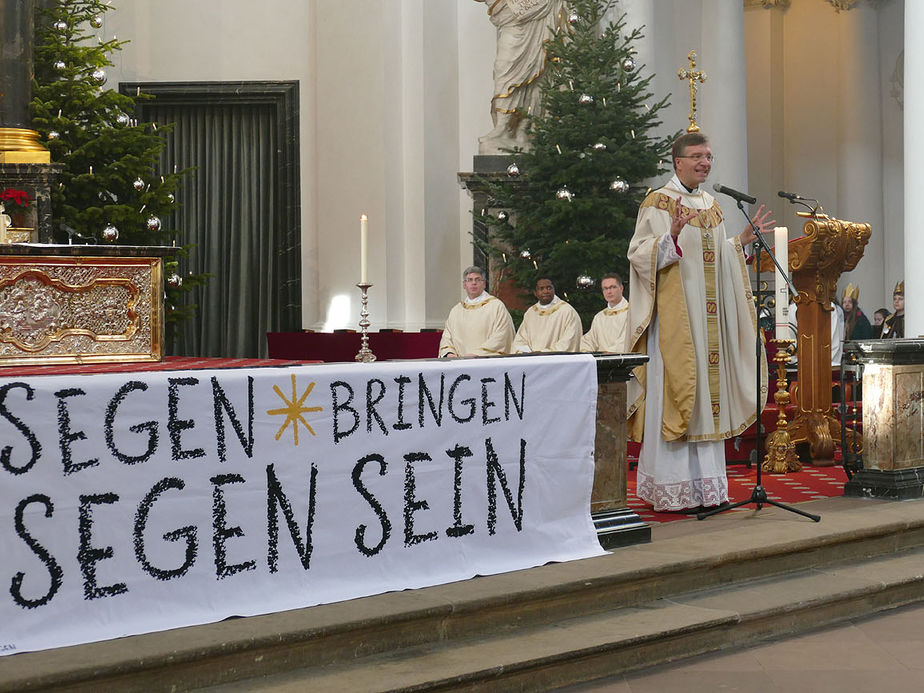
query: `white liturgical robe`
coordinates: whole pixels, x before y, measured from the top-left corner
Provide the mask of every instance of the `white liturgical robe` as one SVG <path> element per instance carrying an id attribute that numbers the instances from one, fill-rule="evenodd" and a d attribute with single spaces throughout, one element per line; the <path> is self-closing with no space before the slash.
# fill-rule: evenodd
<path id="1" fill-rule="evenodd" d="M 580 352 L 582 329 L 580 317 L 572 306 L 555 296 L 547 306 L 537 303 L 527 309 L 514 339 L 513 348 L 515 353 L 540 352 Z"/>
<path id="2" fill-rule="evenodd" d="M 642 442 L 638 471 L 638 495 L 660 511 L 718 505 L 728 499 L 723 440 L 743 431 L 756 420 L 758 367 L 761 374 L 761 410 L 766 402 L 766 363 L 756 359 L 756 312 L 739 237 L 727 238 L 721 209 L 712 196 L 700 189 L 689 192 L 675 176 L 667 185 L 649 194 L 642 204 L 629 250 L 630 276 L 629 346 L 633 352 L 649 354 L 649 365 L 636 369 L 636 378 L 629 382 L 628 409 L 630 438 Z M 697 212 L 679 235 L 676 248 L 669 233 L 672 215 L 678 202 L 686 213 Z"/>
<path id="3" fill-rule="evenodd" d="M 466 299 L 452 308 L 445 324 L 439 347 L 439 356 L 443 357 L 451 354 L 457 356 L 490 356 L 510 353 L 514 332 L 512 320 L 503 302 L 490 294 L 484 292 L 475 299 Z"/>
<path id="4" fill-rule="evenodd" d="M 582 337 L 581 350 L 585 352 L 608 352 L 621 353 L 627 351 L 626 337 L 629 312 L 629 302 L 623 297 L 617 306 L 604 308 L 594 316 L 590 330 Z"/>

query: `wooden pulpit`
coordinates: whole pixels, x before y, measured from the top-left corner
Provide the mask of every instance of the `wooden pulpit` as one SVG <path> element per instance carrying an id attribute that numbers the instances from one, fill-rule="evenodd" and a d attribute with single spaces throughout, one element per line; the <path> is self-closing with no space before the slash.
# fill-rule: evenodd
<path id="1" fill-rule="evenodd" d="M 832 379 L 830 326 L 832 301 L 836 300 L 838 280 L 842 273 L 853 270 L 862 256 L 871 233 L 870 225 L 834 219 L 820 213 L 814 215 L 799 213 L 807 218 L 803 228 L 803 236 L 790 241 L 788 254 L 791 279 L 797 290 L 797 328 L 798 382 L 793 391 L 797 412 L 787 428 L 793 443 L 808 442 L 813 465 L 828 466 L 833 465 L 834 441 L 840 439 L 840 425 L 832 406 Z M 760 270 L 773 271 L 773 263 L 764 255 Z"/>

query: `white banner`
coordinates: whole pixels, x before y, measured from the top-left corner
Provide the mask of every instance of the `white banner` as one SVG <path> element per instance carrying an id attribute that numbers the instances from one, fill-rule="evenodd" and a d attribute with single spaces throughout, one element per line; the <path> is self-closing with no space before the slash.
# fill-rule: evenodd
<path id="1" fill-rule="evenodd" d="M 0 654 L 43 649 L 326 603 L 394 590 L 426 586 L 601 554 L 589 513 L 596 406 L 596 372 L 593 357 L 576 355 L 496 359 L 91 375 L 0 378 Z"/>

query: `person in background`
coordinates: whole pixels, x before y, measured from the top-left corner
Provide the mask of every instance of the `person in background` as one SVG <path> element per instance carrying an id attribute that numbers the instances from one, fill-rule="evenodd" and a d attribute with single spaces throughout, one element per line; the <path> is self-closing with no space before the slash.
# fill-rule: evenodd
<path id="1" fill-rule="evenodd" d="M 873 334 L 873 338 L 880 338 L 884 320 L 888 317 L 890 311 L 886 308 L 881 308 L 874 311 Z"/>
<path id="2" fill-rule="evenodd" d="M 841 303 L 844 313 L 844 341 L 868 339 L 872 338 L 873 334 L 872 328 L 867 317 L 863 314 L 858 305 L 859 288 L 849 283 L 843 294 Z"/>
<path id="3" fill-rule="evenodd" d="M 581 350 L 585 352 L 613 352 L 618 353 L 625 352 L 629 304 L 623 295 L 624 287 L 621 277 L 615 273 L 607 273 L 601 280 L 601 289 L 608 306 L 596 314 L 593 319 L 589 331 L 581 338 Z"/>
<path id="4" fill-rule="evenodd" d="M 554 285 L 550 277 L 540 276 L 536 282 L 534 292 L 538 302 L 524 312 L 523 320 L 514 338 L 513 349 L 515 353 L 542 352 L 579 352 L 581 343 L 582 329 L 580 317 L 572 306 L 555 295 Z"/>
<path id="5" fill-rule="evenodd" d="M 476 266 L 470 266 L 463 271 L 463 288 L 466 294 L 465 299 L 452 308 L 445 324 L 439 347 L 438 356 L 443 357 L 486 356 L 506 354 L 510 352 L 514 332 L 512 320 L 503 302 L 486 292 L 486 282 L 483 269 Z"/>
<path id="6" fill-rule="evenodd" d="M 884 339 L 893 338 L 904 338 L 904 284 L 903 280 L 896 284 L 893 294 L 893 304 L 894 312 L 889 315 L 883 322 L 880 338 Z"/>

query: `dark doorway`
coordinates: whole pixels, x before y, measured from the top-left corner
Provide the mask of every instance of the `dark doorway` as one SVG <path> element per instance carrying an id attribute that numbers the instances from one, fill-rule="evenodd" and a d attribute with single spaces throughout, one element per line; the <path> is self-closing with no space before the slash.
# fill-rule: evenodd
<path id="1" fill-rule="evenodd" d="M 180 274 L 206 272 L 213 275 L 206 287 L 191 292 L 188 299 L 198 306 L 195 317 L 181 327 L 182 334 L 167 348 L 170 354 L 194 356 L 251 357 L 266 356 L 266 333 L 301 329 L 298 82 L 207 82 L 135 83 L 120 83 L 120 91 L 134 96 L 139 90 L 156 98 L 137 102 L 137 117 L 146 123 L 173 124 L 162 159 L 163 171 L 193 169 L 178 193 L 179 207 L 169 227 L 182 230 L 181 241 L 195 246 L 189 256 L 181 261 Z"/>

